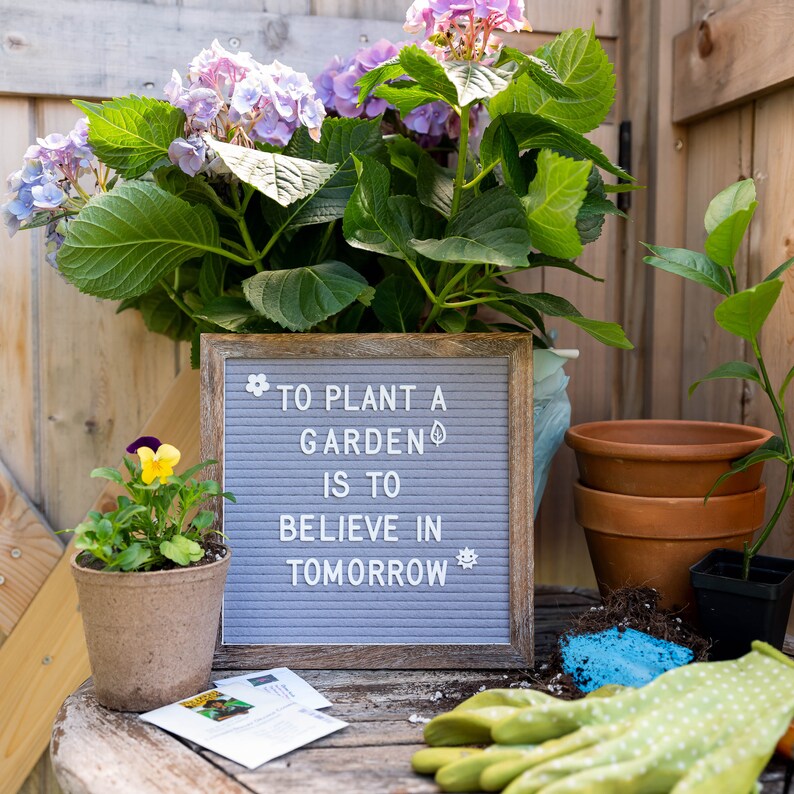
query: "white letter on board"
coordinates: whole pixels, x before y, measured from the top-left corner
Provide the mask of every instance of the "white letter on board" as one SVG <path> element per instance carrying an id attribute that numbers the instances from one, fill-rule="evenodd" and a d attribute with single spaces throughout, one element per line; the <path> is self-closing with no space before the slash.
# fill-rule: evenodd
<path id="1" fill-rule="evenodd" d="M 399 389 L 403 391 L 404 395 L 404 402 L 405 400 L 404 409 L 406 411 L 410 411 L 410 405 L 411 397 L 410 392 L 416 390 L 417 387 L 414 385 L 400 385 Z"/>
<path id="2" fill-rule="evenodd" d="M 282 392 L 282 411 L 288 411 L 288 394 L 294 387 L 290 385 L 276 385 L 276 389 Z"/>
<path id="3" fill-rule="evenodd" d="M 306 411 L 311 405 L 311 392 L 309 388 L 306 384 L 299 384 L 295 390 L 295 402 L 296 408 L 300 411 Z"/>
<path id="4" fill-rule="evenodd" d="M 360 586 L 364 579 L 365 574 L 364 565 L 361 559 L 357 558 L 352 558 L 348 564 L 347 575 L 349 583 L 354 586 Z M 352 573 L 355 565 L 358 569 L 356 574 Z"/>
<path id="5" fill-rule="evenodd" d="M 384 563 L 380 560 L 369 560 L 369 585 L 370 587 L 374 586 L 374 580 L 377 579 L 381 587 L 386 587 L 382 574 L 384 569 Z"/>
<path id="6" fill-rule="evenodd" d="M 292 566 L 292 585 L 293 587 L 297 586 L 297 566 L 301 564 L 304 561 L 301 559 L 290 559 L 286 560 L 287 564 Z"/>
<path id="7" fill-rule="evenodd" d="M 440 563 L 437 561 L 432 561 L 426 561 L 428 574 L 428 581 L 430 586 L 433 586 L 437 577 L 439 581 L 439 586 L 443 587 L 445 584 L 445 580 L 447 569 L 447 561 L 445 560 Z"/>
<path id="8" fill-rule="evenodd" d="M 297 533 L 294 516 L 290 515 L 284 515 L 282 514 L 279 519 L 280 523 L 280 541 L 287 542 L 294 540 L 297 536 Z"/>
<path id="9" fill-rule="evenodd" d="M 304 564 L 304 581 L 310 586 L 316 586 L 319 582 L 321 574 L 319 560 L 310 557 Z M 310 578 L 309 569 L 312 565 L 314 569 L 314 574 Z"/>
<path id="10" fill-rule="evenodd" d="M 307 455 L 315 454 L 316 449 L 316 444 L 315 440 L 317 435 L 315 429 L 307 428 L 302 431 L 300 438 L 300 447 L 302 452 Z"/>
<path id="11" fill-rule="evenodd" d="M 338 455 L 340 451 L 335 432 L 331 427 L 328 431 L 328 433 L 322 454 L 327 454 L 331 452 Z"/>
<path id="12" fill-rule="evenodd" d="M 430 410 L 435 411 L 437 406 L 441 408 L 442 412 L 447 410 L 447 408 L 441 387 L 442 386 L 436 385 L 435 391 L 432 403 Z"/>
<path id="13" fill-rule="evenodd" d="M 323 584 L 335 583 L 340 586 L 343 584 L 342 571 L 342 561 L 340 558 L 332 568 L 328 560 L 324 560 L 323 565 Z"/>
<path id="14" fill-rule="evenodd" d="M 423 568 L 422 563 L 419 559 L 413 558 L 407 563 L 406 570 L 406 576 L 410 585 L 415 586 L 421 584 L 423 577 Z M 416 574 L 412 576 L 412 566 L 415 566 L 416 570 Z"/>
<path id="15" fill-rule="evenodd" d="M 404 567 L 402 562 L 399 560 L 390 559 L 388 562 L 388 584 L 390 588 L 392 584 L 394 578 L 400 587 L 404 587 L 404 582 L 402 578 L 402 572 Z"/>
<path id="16" fill-rule="evenodd" d="M 339 386 L 333 385 L 326 385 L 326 392 L 325 407 L 326 411 L 331 411 L 331 403 L 339 399 L 341 395 L 341 390 Z"/>

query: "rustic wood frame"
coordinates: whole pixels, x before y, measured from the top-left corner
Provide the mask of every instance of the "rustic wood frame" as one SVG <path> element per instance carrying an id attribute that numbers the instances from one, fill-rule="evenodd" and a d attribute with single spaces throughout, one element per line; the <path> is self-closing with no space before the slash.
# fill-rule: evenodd
<path id="1" fill-rule="evenodd" d="M 222 482 L 224 453 L 224 399 L 225 361 L 230 358 L 507 357 L 508 365 L 509 478 L 510 644 L 451 644 L 243 645 L 223 644 L 219 635 L 214 664 L 215 668 L 240 669 L 285 665 L 306 669 L 383 668 L 405 669 L 504 668 L 524 667 L 533 663 L 533 568 L 532 353 L 530 333 L 438 335 L 418 334 L 359 334 L 201 335 L 201 458 L 219 461 L 207 473 Z M 216 529 L 223 527 L 223 504 L 217 510 Z"/>

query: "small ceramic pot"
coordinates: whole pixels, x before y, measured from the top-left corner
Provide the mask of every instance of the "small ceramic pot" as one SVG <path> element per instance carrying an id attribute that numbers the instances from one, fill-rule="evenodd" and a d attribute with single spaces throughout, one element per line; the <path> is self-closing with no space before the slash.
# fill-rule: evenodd
<path id="1" fill-rule="evenodd" d="M 726 423 L 678 420 L 615 420 L 580 424 L 568 429 L 565 439 L 567 444 L 574 449 L 581 481 L 586 486 L 599 490 L 636 496 L 663 497 L 704 497 L 717 479 L 730 469 L 731 462 L 743 457 L 755 450 L 774 434 L 762 428 Z M 718 496 L 754 491 L 759 485 L 763 463 L 759 463 L 725 481 L 714 493 Z"/>
<path id="2" fill-rule="evenodd" d="M 222 559 L 206 565 L 155 572 L 103 572 L 80 566 L 76 561 L 78 554 L 72 556 L 71 567 L 76 584 L 97 699 L 103 705 L 114 710 L 140 712 L 151 710 L 204 690 L 208 685 L 217 635 L 223 594 L 231 553 L 228 547 Z"/>

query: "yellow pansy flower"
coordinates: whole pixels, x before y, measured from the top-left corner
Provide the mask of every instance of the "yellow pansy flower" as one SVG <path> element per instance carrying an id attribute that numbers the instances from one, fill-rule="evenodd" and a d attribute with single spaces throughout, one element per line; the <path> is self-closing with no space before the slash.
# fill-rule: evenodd
<path id="1" fill-rule="evenodd" d="M 142 465 L 142 481 L 149 486 L 155 479 L 160 478 L 160 484 L 166 484 L 167 478 L 174 474 L 174 467 L 178 464 L 181 457 L 180 451 L 170 444 L 161 444 L 156 452 L 149 447 L 141 446 L 136 450 Z"/>

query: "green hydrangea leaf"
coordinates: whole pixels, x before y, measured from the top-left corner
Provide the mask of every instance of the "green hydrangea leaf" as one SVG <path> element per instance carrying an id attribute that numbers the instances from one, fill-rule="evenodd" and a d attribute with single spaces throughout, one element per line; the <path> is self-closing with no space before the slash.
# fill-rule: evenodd
<path id="1" fill-rule="evenodd" d="M 145 182 L 128 182 L 119 185 L 109 192 L 94 197 L 69 224 L 68 232 L 57 258 L 59 268 L 64 277 L 81 291 L 98 297 L 119 300 L 144 294 L 153 288 L 158 281 L 185 262 L 202 257 L 208 250 L 219 247 L 218 222 L 205 206 L 193 206 L 151 183 Z"/>
<path id="2" fill-rule="evenodd" d="M 81 100 L 72 100 L 74 104 L 86 113 L 89 126 L 89 142 L 98 158 L 124 177 L 133 178 L 139 177 L 160 163 L 169 163 L 168 149 L 173 140 L 184 135 L 185 115 L 183 111 L 162 100 L 132 95 L 98 103 Z"/>
<path id="3" fill-rule="evenodd" d="M 289 209 L 290 217 L 283 219 L 292 227 L 323 223 L 342 218 L 357 182 L 357 176 L 354 158 L 369 156 L 381 162 L 386 162 L 388 158 L 378 119 L 371 120 L 341 118 L 324 120 L 320 141 L 313 141 L 304 127 L 298 129 L 283 153 L 294 157 L 338 165 L 337 169 L 317 191 L 303 202 L 292 205 Z"/>
<path id="4" fill-rule="evenodd" d="M 582 244 L 577 227 L 577 217 L 587 192 L 588 178 L 592 167 L 590 162 L 568 158 L 544 148 L 539 154 L 537 162 L 538 171 L 522 201 L 525 207 L 533 246 L 543 252 L 558 258 L 568 259 L 578 256 L 582 250 Z"/>
<path id="5" fill-rule="evenodd" d="M 457 92 L 457 103 L 461 108 L 490 98 L 505 90 L 510 83 L 511 74 L 505 70 L 483 64 L 476 61 L 464 60 L 466 61 L 442 61 L 442 66 L 449 80 L 454 86 Z"/>
<path id="6" fill-rule="evenodd" d="M 535 55 L 546 62 L 561 84 L 572 91 L 568 96 L 560 96 L 558 90 L 550 89 L 548 81 L 538 80 L 538 71 L 519 75 L 509 88 L 492 99 L 488 107 L 492 116 L 515 112 L 534 114 L 552 120 L 578 132 L 589 132 L 603 122 L 612 106 L 615 96 L 615 73 L 592 27 L 589 31 L 574 29 L 563 32 L 548 44 L 536 51 Z"/>
<path id="7" fill-rule="evenodd" d="M 271 152 L 264 152 L 218 141 L 205 134 L 205 139 L 208 144 L 237 178 L 250 185 L 281 206 L 286 207 L 303 198 L 313 195 L 325 186 L 338 169 L 338 165 L 312 161 Z"/>
<path id="8" fill-rule="evenodd" d="M 293 331 L 305 331 L 340 311 L 355 301 L 368 287 L 367 280 L 345 263 L 331 260 L 309 267 L 300 267 L 286 270 L 264 271 L 243 282 L 244 296 L 255 310 L 279 325 Z"/>
<path id="9" fill-rule="evenodd" d="M 372 304 L 372 308 L 386 331 L 397 332 L 415 332 L 425 304 L 425 293 L 415 279 L 394 275 L 389 275 L 377 286 Z"/>
<path id="10" fill-rule="evenodd" d="M 399 60 L 406 74 L 417 82 L 421 88 L 452 105 L 458 104 L 458 90 L 451 80 L 441 63 L 416 45 L 412 45 L 401 50 L 399 54 Z"/>
<path id="11" fill-rule="evenodd" d="M 410 245 L 422 255 L 434 261 L 478 264 L 487 263 L 510 268 L 527 268 L 530 239 L 526 215 L 520 201 L 510 188 L 502 186 L 478 195 L 450 221 L 443 239 L 413 239 Z"/>
<path id="12" fill-rule="evenodd" d="M 507 124 L 520 150 L 548 148 L 567 151 L 582 158 L 590 160 L 593 164 L 613 175 L 626 179 L 633 179 L 620 167 L 611 163 L 601 150 L 581 134 L 562 125 L 553 120 L 526 113 L 509 113 L 495 118 L 484 132 L 480 147 L 480 155 L 482 166 L 488 168 L 500 162 L 502 158 L 499 130 L 501 124 Z"/>
<path id="13" fill-rule="evenodd" d="M 365 157 L 358 164 L 359 172 L 359 182 L 346 208 L 343 225 L 344 236 L 350 245 L 400 259 L 416 258 L 408 242 L 416 236 L 431 236 L 437 232 L 438 222 L 432 211 L 411 196 L 390 196 L 390 176 L 388 168 L 370 157 Z"/>

